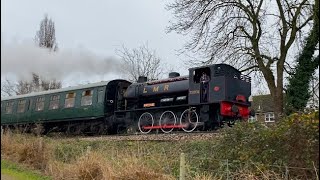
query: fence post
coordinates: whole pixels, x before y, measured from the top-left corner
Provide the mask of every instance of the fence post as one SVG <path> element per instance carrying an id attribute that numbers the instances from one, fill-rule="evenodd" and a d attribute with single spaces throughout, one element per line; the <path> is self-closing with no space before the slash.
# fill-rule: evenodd
<path id="1" fill-rule="evenodd" d="M 316 176 L 316 179 L 319 180 L 317 169 L 313 161 L 312 161 L 314 168 Z"/>
<path id="2" fill-rule="evenodd" d="M 185 180 L 186 178 L 186 168 L 185 155 L 186 154 L 182 153 L 180 155 L 180 173 L 179 180 Z"/>
<path id="3" fill-rule="evenodd" d="M 91 146 L 87 146 L 86 151 L 87 156 L 91 151 Z"/>
<path id="4" fill-rule="evenodd" d="M 43 151 L 43 137 L 40 137 L 39 140 L 39 150 L 42 151 Z"/>
<path id="5" fill-rule="evenodd" d="M 289 173 L 288 166 L 285 166 L 285 180 L 288 180 L 289 178 Z"/>
<path id="6" fill-rule="evenodd" d="M 228 159 L 226 160 L 227 172 L 227 180 L 229 180 L 229 170 L 228 163 Z"/>

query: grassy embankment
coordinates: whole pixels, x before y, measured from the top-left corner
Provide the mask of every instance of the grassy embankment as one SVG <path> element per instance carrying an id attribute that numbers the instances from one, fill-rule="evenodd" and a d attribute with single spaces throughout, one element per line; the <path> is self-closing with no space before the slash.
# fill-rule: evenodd
<path id="1" fill-rule="evenodd" d="M 318 179 L 319 171 L 319 117 L 316 113 L 306 115 L 299 115 L 295 114 L 283 120 L 273 127 L 268 127 L 258 123 L 243 123 L 229 129 L 224 129 L 222 137 L 218 139 L 174 142 L 112 141 L 88 141 L 76 139 L 61 139 L 45 137 L 40 138 L 29 135 L 13 134 L 5 134 L 1 140 L 1 154 L 12 161 L 28 165 L 55 179 L 140 179 L 144 180 L 155 179 L 177 179 L 179 175 L 179 156 L 183 151 L 186 155 L 187 175 L 188 179 L 256 179 L 283 179 L 287 178 L 300 179 Z"/>
<path id="2" fill-rule="evenodd" d="M 39 172 L 35 172 L 23 167 L 21 167 L 17 165 L 16 164 L 6 160 L 1 160 L 1 175 L 7 177 L 8 179 L 15 180 L 49 180 L 52 178 L 45 176 L 41 175 Z"/>

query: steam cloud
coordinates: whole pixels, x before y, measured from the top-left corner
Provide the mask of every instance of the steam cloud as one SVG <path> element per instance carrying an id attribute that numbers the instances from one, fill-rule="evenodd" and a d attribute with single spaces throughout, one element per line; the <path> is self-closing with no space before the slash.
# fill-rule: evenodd
<path id="1" fill-rule="evenodd" d="M 103 58 L 105 57 L 100 57 L 86 50 L 81 49 L 71 50 L 60 49 L 56 52 L 51 52 L 47 49 L 37 47 L 32 43 L 25 42 L 21 43 L 5 43 L 1 41 L 1 76 L 14 76 L 19 79 L 27 79 L 31 78 L 31 73 L 33 72 L 38 74 L 46 79 L 55 79 L 62 80 L 75 75 L 85 75 L 92 76 L 112 74 L 117 74 L 120 72 L 121 60 L 111 57 Z"/>

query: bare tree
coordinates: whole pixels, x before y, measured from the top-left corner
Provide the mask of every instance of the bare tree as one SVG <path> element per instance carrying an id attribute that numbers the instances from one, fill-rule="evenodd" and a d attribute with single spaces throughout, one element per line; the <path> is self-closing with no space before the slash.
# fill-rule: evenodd
<path id="1" fill-rule="evenodd" d="M 48 17 L 47 13 L 44 18 L 40 23 L 40 28 L 37 32 L 36 34 L 35 41 L 39 47 L 47 48 L 56 52 L 58 48 L 55 35 L 55 25 L 52 19 Z M 31 92 L 36 91 L 44 91 L 52 89 L 57 89 L 61 88 L 62 82 L 55 79 L 50 80 L 46 80 L 45 77 L 41 77 L 35 73 L 32 73 L 33 78 L 31 83 L 30 82 L 26 82 L 20 81 L 19 84 L 24 85 L 22 88 L 25 86 L 28 87 L 28 84 L 31 84 L 31 88 L 30 87 Z"/>
<path id="2" fill-rule="evenodd" d="M 10 80 L 6 79 L 3 82 L 1 79 L 1 97 L 9 96 L 13 96 L 13 95 L 17 94 L 16 88 L 16 84 L 12 83 Z"/>
<path id="3" fill-rule="evenodd" d="M 28 93 L 33 92 L 45 91 L 53 89 L 57 89 L 61 88 L 62 85 L 61 82 L 54 79 L 49 81 L 42 78 L 38 75 L 34 73 L 32 73 L 32 80 L 30 81 L 24 81 L 20 80 L 18 83 L 17 87 L 17 94 L 24 94 Z"/>
<path id="4" fill-rule="evenodd" d="M 32 73 L 32 78 L 29 82 L 29 80 L 20 80 L 16 83 L 10 81 L 10 80 L 6 79 L 6 81 L 2 83 L 1 84 L 1 95 L 4 96 L 8 96 L 25 94 L 33 92 L 44 91 L 52 89 L 58 89 L 62 87 L 62 82 L 55 79 L 48 80 L 47 81 L 45 77 L 41 77 L 35 72 Z M 36 44 L 40 47 L 49 49 L 55 51 L 57 51 L 58 46 L 57 46 L 55 34 L 55 27 L 54 23 L 52 19 L 49 19 L 47 15 L 46 14 L 44 18 L 41 22 L 39 31 L 37 31 L 35 39 Z"/>
<path id="5" fill-rule="evenodd" d="M 163 70 L 161 66 L 161 60 L 156 54 L 155 50 L 150 50 L 147 45 L 141 45 L 143 46 L 137 48 L 131 49 L 131 50 L 123 46 L 121 50 L 117 50 L 118 55 L 120 56 L 123 61 L 123 74 L 131 81 L 138 81 L 139 76 L 144 76 L 148 78 L 149 80 L 153 80 L 158 79 L 163 72 Z"/>
<path id="6" fill-rule="evenodd" d="M 19 80 L 17 83 L 13 83 L 13 82 L 7 79 L 5 79 L 5 81 L 1 83 L 1 95 L 4 96 L 9 96 L 27 94 L 27 93 L 43 91 L 54 89 L 60 89 L 62 85 L 60 81 L 52 80 L 48 81 L 41 78 L 36 74 L 32 72 L 32 80 Z"/>
<path id="7" fill-rule="evenodd" d="M 207 59 L 200 63 L 209 64 L 221 60 L 237 66 L 243 71 L 251 72 L 258 71 L 262 73 L 275 103 L 274 111 L 277 119 L 283 112 L 283 83 L 284 73 L 288 60 L 288 52 L 297 39 L 299 32 L 302 32 L 312 20 L 313 16 L 313 0 L 277 0 L 273 1 L 259 0 L 175 0 L 175 2 L 168 5 L 168 9 L 173 11 L 176 21 L 170 25 L 169 30 L 184 34 L 191 34 L 191 39 L 185 47 L 188 51 L 201 52 Z"/>
<path id="8" fill-rule="evenodd" d="M 52 19 L 50 17 L 49 19 L 47 13 L 44 18 L 41 22 L 40 24 L 40 28 L 37 32 L 35 37 L 35 41 L 38 46 L 41 47 L 50 49 L 54 51 L 56 51 L 58 48 L 56 41 L 55 32 L 55 25 Z"/>

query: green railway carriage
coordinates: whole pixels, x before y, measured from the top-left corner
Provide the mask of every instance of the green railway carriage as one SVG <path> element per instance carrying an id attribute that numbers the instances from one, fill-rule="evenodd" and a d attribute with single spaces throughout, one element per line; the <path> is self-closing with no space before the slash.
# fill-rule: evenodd
<path id="1" fill-rule="evenodd" d="M 40 92 L 38 92 L 10 97 L 1 98 L 1 126 L 18 126 L 26 129 L 40 123 L 43 127 L 43 130 L 48 131 L 58 127 L 68 131 L 76 131 L 78 130 L 72 127 L 81 127 L 82 132 L 85 128 L 87 132 L 94 131 L 104 131 L 108 121 L 111 121 L 116 106 L 121 106 L 122 102 L 122 94 L 118 93 L 120 89 L 125 88 L 131 84 L 130 82 L 123 80 L 115 80 L 111 81 L 105 81 L 84 85 Z"/>

